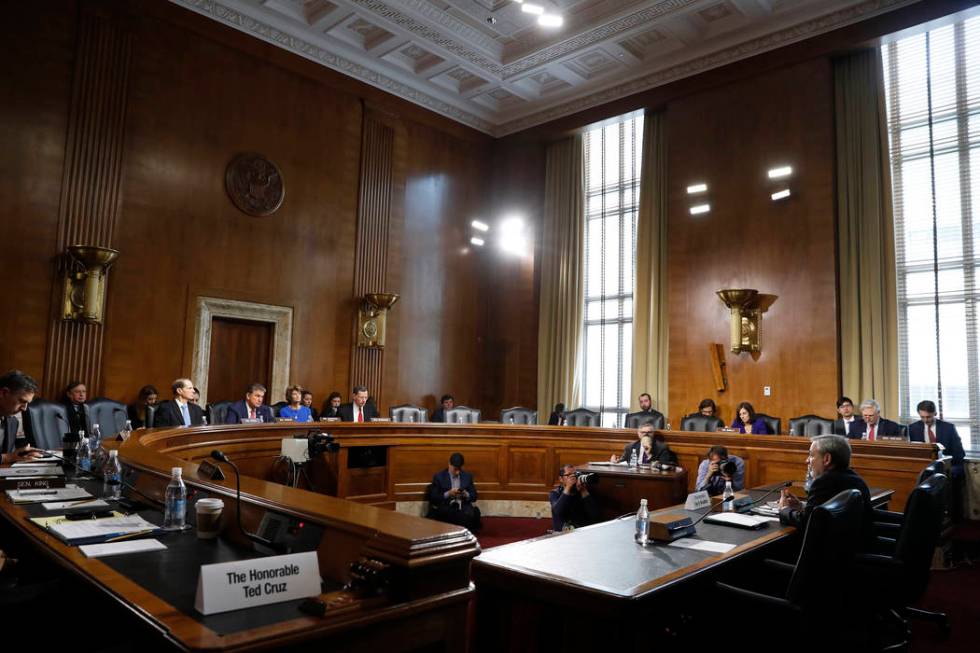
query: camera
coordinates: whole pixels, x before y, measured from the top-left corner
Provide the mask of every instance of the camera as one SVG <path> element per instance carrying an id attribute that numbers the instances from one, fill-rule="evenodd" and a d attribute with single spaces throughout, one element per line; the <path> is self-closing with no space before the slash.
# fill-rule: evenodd
<path id="1" fill-rule="evenodd" d="M 584 472 L 576 471 L 575 474 L 577 481 L 588 484 L 592 484 L 598 481 L 598 478 L 595 473 L 589 472 Z"/>
<path id="2" fill-rule="evenodd" d="M 723 459 L 718 461 L 718 465 L 719 473 L 729 477 L 734 476 L 737 470 L 737 466 L 735 462 L 728 459 Z"/>
<path id="3" fill-rule="evenodd" d="M 341 449 L 339 445 L 331 434 L 322 432 L 311 432 L 307 437 L 308 444 L 309 458 L 312 459 L 326 453 L 335 453 Z"/>

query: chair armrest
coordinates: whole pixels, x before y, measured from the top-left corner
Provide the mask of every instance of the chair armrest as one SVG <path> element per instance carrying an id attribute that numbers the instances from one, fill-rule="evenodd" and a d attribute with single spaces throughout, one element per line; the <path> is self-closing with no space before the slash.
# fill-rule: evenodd
<path id="1" fill-rule="evenodd" d="M 890 556 L 894 554 L 897 543 L 897 539 L 888 537 L 884 537 L 879 535 L 872 540 L 870 544 L 868 553 Z"/>
<path id="2" fill-rule="evenodd" d="M 879 509 L 874 509 L 873 518 L 875 522 L 881 522 L 900 525 L 904 522 L 904 513 Z"/>
<path id="3" fill-rule="evenodd" d="M 795 565 L 787 562 L 773 559 L 765 559 L 763 564 L 769 569 L 791 575 L 795 569 Z"/>
<path id="4" fill-rule="evenodd" d="M 742 599 L 766 606 L 771 607 L 780 608 L 788 612 L 796 614 L 801 614 L 800 608 L 787 600 L 782 598 L 760 593 L 726 584 L 721 582 L 716 582 L 716 587 L 723 592 L 733 594 Z"/>

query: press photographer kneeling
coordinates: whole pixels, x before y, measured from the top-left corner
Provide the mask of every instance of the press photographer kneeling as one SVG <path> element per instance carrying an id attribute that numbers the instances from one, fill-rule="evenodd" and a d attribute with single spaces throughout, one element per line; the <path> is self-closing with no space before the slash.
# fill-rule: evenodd
<path id="1" fill-rule="evenodd" d="M 564 465 L 559 471 L 559 485 L 549 493 L 553 521 L 552 530 L 555 532 L 596 523 L 600 520 L 600 509 L 595 497 L 590 494 L 588 486 L 589 482 L 595 475 L 579 473 L 573 465 Z"/>
<path id="2" fill-rule="evenodd" d="M 733 455 L 729 456 L 727 448 L 716 444 L 707 451 L 707 458 L 700 463 L 695 487 L 695 491 L 707 491 L 710 497 L 720 495 L 724 492 L 727 481 L 731 481 L 733 490 L 737 492 L 744 488 L 744 474 L 745 466 L 744 462 L 740 457 Z"/>

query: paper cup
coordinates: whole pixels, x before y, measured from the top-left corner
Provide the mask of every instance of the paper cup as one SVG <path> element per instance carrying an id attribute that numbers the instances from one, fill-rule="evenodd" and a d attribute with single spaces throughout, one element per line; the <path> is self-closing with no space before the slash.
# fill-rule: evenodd
<path id="1" fill-rule="evenodd" d="M 221 499 L 213 498 L 201 498 L 196 503 L 196 512 L 197 534 L 198 538 L 203 539 L 213 539 L 217 537 L 220 531 L 220 520 L 224 504 Z"/>

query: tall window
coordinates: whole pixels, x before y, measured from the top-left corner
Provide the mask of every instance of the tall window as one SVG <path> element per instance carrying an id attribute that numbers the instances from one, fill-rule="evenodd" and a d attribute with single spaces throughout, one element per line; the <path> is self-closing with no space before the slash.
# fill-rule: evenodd
<path id="1" fill-rule="evenodd" d="M 980 19 L 971 19 L 889 43 L 882 47 L 890 140 L 897 263 L 899 313 L 901 418 L 919 419 L 914 406 L 923 399 L 935 399 L 944 419 L 955 423 L 967 449 L 980 449 L 980 377 L 978 319 L 980 308 L 977 273 L 980 260 Z"/>
<path id="2" fill-rule="evenodd" d="M 585 308 L 582 395 L 585 407 L 601 412 L 601 426 L 620 426 L 629 408 L 631 379 L 633 300 L 636 222 L 639 201 L 643 115 L 630 115 L 614 123 L 596 127 L 586 133 L 584 142 L 586 202 L 585 253 Z"/>

